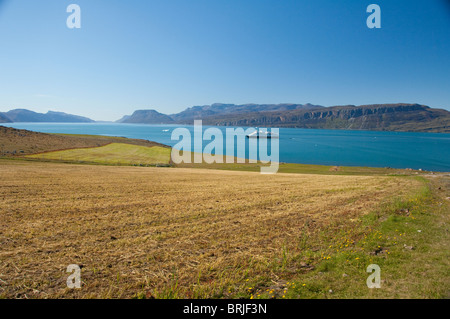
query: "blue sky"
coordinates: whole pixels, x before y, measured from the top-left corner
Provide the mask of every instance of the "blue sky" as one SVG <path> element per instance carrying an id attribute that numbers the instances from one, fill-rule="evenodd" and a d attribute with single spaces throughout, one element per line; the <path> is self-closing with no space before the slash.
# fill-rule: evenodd
<path id="1" fill-rule="evenodd" d="M 328 0 L 128 0 L 0 0 L 0 112 L 15 108 L 26 108 L 40 112 L 55 110 L 91 117 L 96 120 L 115 120 L 138 109 L 154 109 L 167 114 L 176 113 L 190 106 L 216 103 L 311 103 L 327 106 L 347 104 L 396 103 L 418 103 L 450 110 L 450 7 L 445 0 L 396 1 Z M 381 7 L 382 29 L 368 29 L 366 7 L 374 2 Z M 66 8 L 73 2 L 81 7 L 81 29 L 68 29 Z"/>

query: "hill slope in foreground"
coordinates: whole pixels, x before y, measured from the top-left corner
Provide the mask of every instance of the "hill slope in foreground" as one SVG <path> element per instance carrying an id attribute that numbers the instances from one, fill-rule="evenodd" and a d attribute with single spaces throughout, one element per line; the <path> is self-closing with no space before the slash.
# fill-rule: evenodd
<path id="1" fill-rule="evenodd" d="M 0 246 L 1 298 L 322 298 L 429 298 L 448 297 L 449 234 L 446 230 L 449 221 L 448 202 L 431 192 L 424 180 L 410 177 L 374 176 L 336 176 L 289 174 L 265 175 L 247 172 L 162 168 L 97 166 L 0 160 Z M 71 264 L 81 265 L 82 288 L 71 290 L 66 287 L 66 267 Z M 367 289 L 368 264 L 378 264 L 382 270 L 382 289 Z"/>
<path id="2" fill-rule="evenodd" d="M 0 126 L 0 156 L 6 156 L 29 155 L 38 153 L 72 149 L 101 147 L 113 143 L 122 143 L 148 147 L 158 146 L 168 148 L 168 146 L 158 143 L 145 140 L 135 139 L 131 139 L 119 137 L 84 135 L 50 134 L 29 131 Z"/>

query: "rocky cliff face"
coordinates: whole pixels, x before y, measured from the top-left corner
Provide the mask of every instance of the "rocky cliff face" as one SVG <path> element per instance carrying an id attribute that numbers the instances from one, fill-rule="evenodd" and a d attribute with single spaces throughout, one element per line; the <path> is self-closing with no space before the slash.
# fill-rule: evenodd
<path id="1" fill-rule="evenodd" d="M 432 109 L 426 106 L 415 104 L 390 104 L 386 105 L 343 106 L 306 110 L 298 110 L 283 112 L 267 112 L 246 114 L 241 116 L 236 115 L 219 118 L 217 117 L 208 117 L 204 119 L 204 124 L 211 125 L 234 126 L 267 126 L 307 128 L 342 129 L 373 130 L 414 131 L 423 131 L 450 132 L 450 112 L 438 109 Z"/>
<path id="2" fill-rule="evenodd" d="M 406 105 L 399 104 L 401 105 L 372 105 L 356 107 L 349 106 L 345 107 L 336 107 L 328 108 L 324 111 L 318 111 L 306 112 L 303 117 L 305 119 L 320 119 L 334 117 L 334 118 L 349 119 L 365 116 L 376 115 L 380 115 L 388 113 L 403 112 L 420 111 L 424 110 L 429 109 L 429 107 L 416 104 L 411 105 L 405 104 Z"/>
<path id="3" fill-rule="evenodd" d="M 224 104 L 214 104 L 209 106 L 196 106 L 179 113 L 168 116 L 152 110 L 146 110 L 136 111 L 133 115 L 124 117 L 120 122 L 125 123 L 166 124 L 193 124 L 194 119 L 202 119 L 204 125 L 266 127 L 285 127 L 308 128 L 369 130 L 410 131 L 439 132 L 450 132 L 450 112 L 439 109 L 433 109 L 427 106 L 416 104 L 380 104 L 356 106 L 352 105 L 343 106 L 325 107 L 308 104 L 304 105 L 298 104 L 248 104 L 244 105 Z"/>

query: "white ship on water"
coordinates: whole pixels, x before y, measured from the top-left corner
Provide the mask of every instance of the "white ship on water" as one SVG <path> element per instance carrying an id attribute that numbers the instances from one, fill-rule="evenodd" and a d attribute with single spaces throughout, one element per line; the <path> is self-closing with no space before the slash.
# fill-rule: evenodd
<path id="1" fill-rule="evenodd" d="M 279 135 L 275 133 L 265 131 L 261 130 L 259 130 L 252 133 L 245 136 L 248 138 L 264 138 L 268 139 L 275 138 L 279 138 Z"/>

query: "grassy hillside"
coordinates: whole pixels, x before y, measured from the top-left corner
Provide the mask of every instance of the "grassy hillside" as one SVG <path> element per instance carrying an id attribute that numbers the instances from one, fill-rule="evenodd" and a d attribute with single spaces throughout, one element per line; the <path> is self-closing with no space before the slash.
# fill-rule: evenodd
<path id="1" fill-rule="evenodd" d="M 66 150 L 42 153 L 33 155 L 27 155 L 26 158 L 31 158 L 45 160 L 56 160 L 68 162 L 79 162 L 101 164 L 126 165 L 134 165 L 169 164 L 171 149 L 169 148 L 156 146 L 150 147 L 121 143 L 112 143 L 104 146 L 93 148 L 86 148 Z"/>
<path id="2" fill-rule="evenodd" d="M 51 134 L 23 130 L 0 126 L 0 156 L 20 156 L 52 151 L 81 148 L 86 148 L 104 146 L 111 143 L 123 143 L 150 147 L 154 146 L 167 147 L 165 145 L 145 140 L 135 139 L 130 139 L 122 137 L 115 137 L 92 135 Z"/>
<path id="3" fill-rule="evenodd" d="M 416 177 L 305 175 L 299 174 L 262 175 L 258 173 L 194 169 L 94 166 L 0 160 L 0 246 L 1 297 L 14 298 L 117 298 L 396 298 L 400 297 L 425 298 L 448 297 L 449 235 L 447 231 L 449 219 L 448 191 L 440 183 L 441 177 L 435 177 L 431 183 Z M 70 264 L 82 265 L 82 288 L 77 290 L 66 289 L 66 267 Z M 371 290 L 366 287 L 366 268 L 371 262 L 381 266 L 382 289 Z"/>

